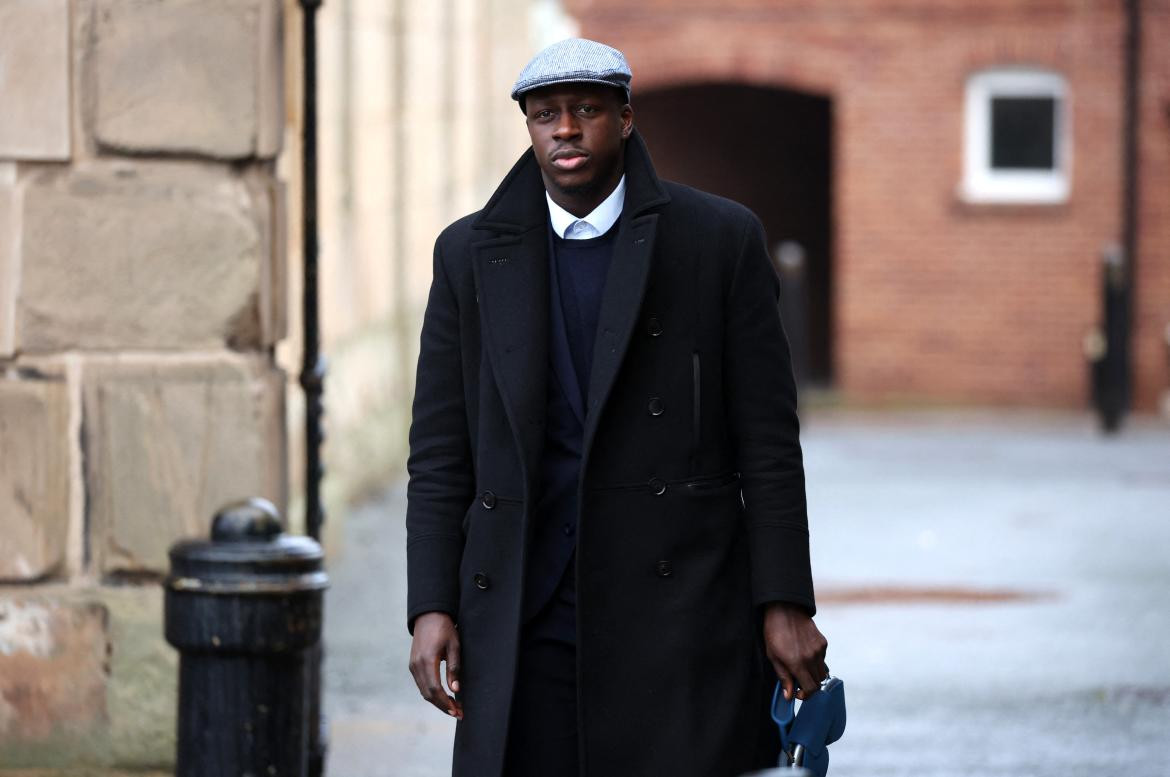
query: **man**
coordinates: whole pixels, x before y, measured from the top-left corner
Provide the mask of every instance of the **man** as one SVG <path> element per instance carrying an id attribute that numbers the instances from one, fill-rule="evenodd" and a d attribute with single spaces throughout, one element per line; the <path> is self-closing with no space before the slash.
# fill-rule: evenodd
<path id="1" fill-rule="evenodd" d="M 739 204 L 658 179 L 632 118 L 629 69 L 621 52 L 592 41 L 571 38 L 541 51 L 523 71 L 511 95 L 520 102 L 532 143 L 483 209 L 452 224 L 436 240 L 433 281 L 423 323 L 410 444 L 407 526 L 411 670 L 424 698 L 457 719 L 453 769 L 455 777 L 641 777 L 726 777 L 777 764 L 778 738 L 767 711 L 777 676 L 788 694 L 814 689 L 825 674 L 825 641 L 815 626 L 802 463 L 789 352 L 777 309 L 778 287 L 759 220 Z"/>

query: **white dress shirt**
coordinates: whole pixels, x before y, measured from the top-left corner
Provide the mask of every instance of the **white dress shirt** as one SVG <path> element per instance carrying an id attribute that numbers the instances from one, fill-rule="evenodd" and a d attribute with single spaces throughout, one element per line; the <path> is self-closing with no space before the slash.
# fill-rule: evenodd
<path id="1" fill-rule="evenodd" d="M 546 190 L 546 198 L 549 209 L 551 224 L 555 233 L 563 239 L 584 239 L 598 237 L 606 233 L 619 218 L 624 204 L 625 178 L 624 173 L 613 192 L 592 211 L 584 217 L 580 219 L 557 205 Z"/>

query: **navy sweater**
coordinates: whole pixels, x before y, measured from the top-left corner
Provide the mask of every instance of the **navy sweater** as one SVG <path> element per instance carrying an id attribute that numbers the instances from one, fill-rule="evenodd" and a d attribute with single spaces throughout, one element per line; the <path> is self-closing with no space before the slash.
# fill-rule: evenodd
<path id="1" fill-rule="evenodd" d="M 583 444 L 584 410 L 601 301 L 618 229 L 617 223 L 604 235 L 592 239 L 564 240 L 550 230 L 550 321 L 546 436 L 540 471 L 541 485 L 529 555 L 524 614 L 527 621 L 546 636 L 575 642 L 575 584 L 572 560 L 575 548 L 577 513 L 577 493 Z"/>

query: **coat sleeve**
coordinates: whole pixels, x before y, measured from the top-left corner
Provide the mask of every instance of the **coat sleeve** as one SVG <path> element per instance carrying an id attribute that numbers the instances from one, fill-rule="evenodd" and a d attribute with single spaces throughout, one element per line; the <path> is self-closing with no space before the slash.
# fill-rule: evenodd
<path id="1" fill-rule="evenodd" d="M 802 453 L 799 441 L 796 390 L 787 338 L 782 326 L 778 302 L 781 285 L 767 253 L 763 227 L 755 216 L 750 214 L 741 239 L 729 287 L 725 312 L 724 369 L 729 430 L 742 478 L 741 484 L 749 536 L 753 602 L 758 605 L 776 601 L 794 603 L 814 615 L 815 605 L 809 555 L 808 528 Z"/>
<path id="2" fill-rule="evenodd" d="M 457 300 L 444 267 L 440 244 L 436 241 L 432 282 L 423 320 L 409 440 L 406 530 L 407 534 L 408 628 L 413 634 L 414 619 L 425 612 L 440 611 L 456 617 L 459 599 L 458 573 L 464 544 L 462 519 L 474 496 L 474 472 L 465 404 L 459 319 Z"/>

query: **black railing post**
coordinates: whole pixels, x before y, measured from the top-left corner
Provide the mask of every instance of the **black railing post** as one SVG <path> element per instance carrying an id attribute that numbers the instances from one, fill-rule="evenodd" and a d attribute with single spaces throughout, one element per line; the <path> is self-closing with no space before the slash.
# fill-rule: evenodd
<path id="1" fill-rule="evenodd" d="M 326 518 L 321 492 L 322 475 L 321 448 L 324 438 L 322 423 L 325 361 L 320 352 L 318 285 L 318 256 L 319 252 L 317 182 L 316 14 L 323 0 L 299 0 L 303 15 L 303 112 L 302 155 L 303 261 L 302 319 L 303 323 L 303 359 L 299 382 L 304 392 L 306 416 L 305 438 L 306 452 L 305 483 L 306 531 L 313 540 L 320 540 L 322 526 Z M 322 711 L 322 681 L 323 645 L 317 644 L 307 666 L 310 720 L 309 773 L 311 777 L 323 776 L 327 747 L 326 723 Z"/>
<path id="2" fill-rule="evenodd" d="M 1103 430 L 1108 433 L 1115 433 L 1120 429 L 1129 401 L 1127 361 L 1125 357 L 1127 312 L 1126 261 L 1123 247 L 1109 244 L 1103 252 L 1101 268 L 1101 291 L 1102 325 L 1091 333 L 1086 343 L 1086 354 L 1091 362 L 1092 396 Z"/>

